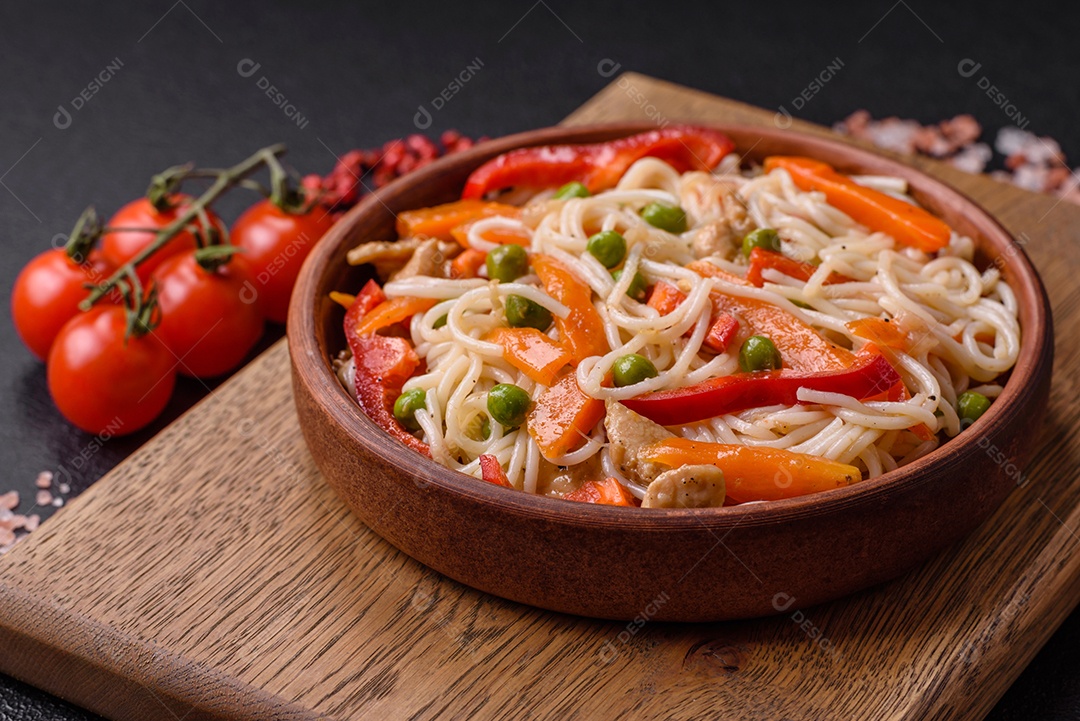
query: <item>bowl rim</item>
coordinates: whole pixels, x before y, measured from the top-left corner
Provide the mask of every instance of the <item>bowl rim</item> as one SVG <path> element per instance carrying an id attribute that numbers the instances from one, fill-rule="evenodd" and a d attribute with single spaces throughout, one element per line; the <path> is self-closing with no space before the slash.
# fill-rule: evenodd
<path id="1" fill-rule="evenodd" d="M 657 530 L 718 529 L 771 524 L 809 515 L 826 514 L 853 506 L 886 501 L 891 494 L 933 482 L 931 468 L 975 450 L 980 439 L 1006 422 L 1024 387 L 1034 382 L 1043 348 L 1052 347 L 1052 320 L 1048 298 L 1039 275 L 1021 245 L 999 221 L 972 199 L 950 185 L 910 165 L 855 144 L 812 133 L 745 124 L 690 121 L 698 125 L 737 135 L 754 133 L 779 139 L 795 137 L 803 144 L 803 152 L 816 158 L 838 152 L 847 156 L 853 166 L 899 177 L 919 186 L 919 191 L 965 211 L 963 215 L 985 237 L 984 250 L 988 244 L 1014 271 L 1013 289 L 1021 316 L 1025 304 L 1031 304 L 1031 327 L 1022 327 L 1020 352 L 1000 396 L 974 425 L 981 433 L 961 434 L 907 465 L 853 485 L 788 499 L 705 509 L 644 509 L 578 503 L 497 487 L 443 466 L 412 451 L 377 426 L 341 386 L 329 365 L 329 355 L 317 342 L 314 295 L 321 278 L 329 268 L 329 255 L 348 238 L 349 228 L 368 213 L 392 212 L 385 200 L 461 165 L 476 167 L 484 160 L 515 148 L 566 142 L 589 142 L 572 138 L 597 135 L 613 138 L 656 129 L 654 123 L 614 123 L 547 127 L 497 138 L 440 159 L 371 193 L 343 216 L 315 247 L 302 266 L 291 300 L 287 332 L 293 370 L 343 432 L 423 488 L 430 484 L 449 494 L 522 516 L 543 518 L 548 521 Z M 303 362 L 314 357 L 318 363 Z"/>

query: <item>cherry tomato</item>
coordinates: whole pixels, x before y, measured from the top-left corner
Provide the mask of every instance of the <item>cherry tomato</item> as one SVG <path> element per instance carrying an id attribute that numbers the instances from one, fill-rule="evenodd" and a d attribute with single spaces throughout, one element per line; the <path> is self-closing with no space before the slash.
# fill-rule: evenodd
<path id="1" fill-rule="evenodd" d="M 58 409 L 73 424 L 90 433 L 118 435 L 129 434 L 147 425 L 159 415 L 169 401 L 176 379 L 175 358 L 153 334 L 125 338 L 127 320 L 125 308 L 118 305 L 99 305 L 72 318 L 59 332 L 48 357 L 47 376 L 49 390 Z"/>
<path id="2" fill-rule="evenodd" d="M 133 201 L 122 207 L 107 223 L 107 227 L 130 228 L 140 227 L 160 229 L 175 221 L 184 212 L 191 198 L 184 195 L 171 197 L 172 202 L 178 205 L 159 212 L 145 197 Z M 117 268 L 132 259 L 155 239 L 155 233 L 142 231 L 118 231 L 105 233 L 102 237 L 101 250 L 104 258 Z M 178 233 L 161 248 L 139 265 L 137 271 L 140 281 L 147 283 L 154 270 L 168 257 L 197 247 L 195 236 L 189 231 L 185 230 Z M 210 220 L 220 231 L 225 227 L 213 212 L 207 210 Z M 203 227 L 197 219 L 194 224 Z"/>
<path id="3" fill-rule="evenodd" d="M 154 273 L 162 319 L 154 332 L 180 360 L 179 372 L 199 378 L 208 378 L 226 373 L 239 365 L 263 334 L 263 316 L 256 298 L 256 290 L 244 257 L 234 256 L 224 265 L 209 273 L 198 264 L 192 251 L 167 258 Z"/>
<path id="4" fill-rule="evenodd" d="M 11 305 L 15 328 L 26 346 L 40 359 L 46 359 L 56 336 L 67 321 L 79 313 L 78 303 L 87 297 L 86 283 L 102 283 L 114 270 L 102 257 L 98 251 L 92 251 L 87 261 L 81 264 L 73 262 L 61 248 L 43 252 L 31 260 L 21 271 L 14 284 Z"/>
<path id="5" fill-rule="evenodd" d="M 316 206 L 305 214 L 295 215 L 284 212 L 268 200 L 263 200 L 250 207 L 235 223 L 231 232 L 231 242 L 244 249 L 244 257 L 251 264 L 259 294 L 259 300 L 266 318 L 277 323 L 285 322 L 291 293 L 302 264 L 314 245 L 334 223 L 323 207 Z"/>

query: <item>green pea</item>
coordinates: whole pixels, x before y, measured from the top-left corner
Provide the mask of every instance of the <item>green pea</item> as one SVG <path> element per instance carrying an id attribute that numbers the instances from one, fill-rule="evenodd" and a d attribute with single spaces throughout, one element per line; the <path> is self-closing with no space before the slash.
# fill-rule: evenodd
<path id="1" fill-rule="evenodd" d="M 553 321 L 551 312 L 543 306 L 527 298 L 517 295 L 508 295 L 505 300 L 504 307 L 507 322 L 510 327 L 525 327 L 534 328 L 542 332 L 547 330 L 551 325 Z"/>
<path id="2" fill-rule="evenodd" d="M 553 195 L 554 199 L 585 198 L 591 195 L 587 187 L 582 183 L 575 181 L 564 185 Z"/>
<path id="3" fill-rule="evenodd" d="M 526 391 L 514 384 L 497 384 L 488 392 L 487 407 L 490 416 L 504 427 L 509 428 L 520 426 L 525 422 L 531 399 Z"/>
<path id="4" fill-rule="evenodd" d="M 393 415 L 405 428 L 411 431 L 418 431 L 421 427 L 414 417 L 417 411 L 426 407 L 426 392 L 422 389 L 414 389 L 401 394 L 396 400 L 393 406 Z"/>
<path id="5" fill-rule="evenodd" d="M 444 314 L 435 321 L 433 325 L 433 329 L 439 329 L 445 327 L 447 323 L 448 319 L 448 314 Z"/>
<path id="6" fill-rule="evenodd" d="M 528 255 L 524 248 L 516 244 L 508 243 L 493 249 L 486 256 L 486 266 L 489 278 L 503 282 L 510 282 L 525 274 L 528 269 Z"/>
<path id="7" fill-rule="evenodd" d="M 648 282 L 640 272 L 636 272 L 628 287 L 626 294 L 633 299 L 640 301 L 644 300 L 648 287 Z M 624 270 L 620 269 L 612 273 L 613 278 L 617 283 L 621 278 Z"/>
<path id="8" fill-rule="evenodd" d="M 962 427 L 966 427 L 980 418 L 989 408 L 991 404 L 991 400 L 983 394 L 972 391 L 966 391 L 959 396 L 957 402 L 957 409 L 961 422 Z"/>
<path id="9" fill-rule="evenodd" d="M 619 233 L 613 230 L 598 232 L 588 239 L 587 250 L 602 264 L 609 269 L 616 267 L 622 262 L 626 255 L 627 247 L 625 238 Z"/>
<path id="10" fill-rule="evenodd" d="M 465 435 L 469 438 L 476 441 L 489 440 L 491 433 L 491 428 L 490 421 L 487 415 L 482 414 L 478 414 L 470 420 L 465 429 Z"/>
<path id="11" fill-rule="evenodd" d="M 655 366 L 650 360 L 639 354 L 627 354 L 616 359 L 612 367 L 614 384 L 617 388 L 636 384 L 659 375 Z"/>
<path id="12" fill-rule="evenodd" d="M 781 242 L 778 234 L 773 228 L 759 228 L 750 232 L 744 237 L 742 247 L 742 252 L 744 256 L 749 256 L 754 248 L 758 247 L 768 251 L 781 252 Z"/>
<path id="13" fill-rule="evenodd" d="M 652 226 L 676 234 L 684 232 L 687 228 L 687 221 L 685 211 L 680 207 L 653 202 L 645 206 L 641 212 L 641 217 Z"/>
<path id="14" fill-rule="evenodd" d="M 774 343 L 765 336 L 755 335 L 747 339 L 743 344 L 740 350 L 739 359 L 740 368 L 745 372 L 749 372 L 780 369 L 782 365 L 782 359 Z"/>

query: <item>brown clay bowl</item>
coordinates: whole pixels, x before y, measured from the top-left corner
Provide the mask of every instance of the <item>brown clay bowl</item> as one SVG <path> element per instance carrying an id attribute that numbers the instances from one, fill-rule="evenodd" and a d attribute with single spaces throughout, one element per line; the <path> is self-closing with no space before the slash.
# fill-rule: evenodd
<path id="1" fill-rule="evenodd" d="M 542 129 L 496 140 L 437 162 L 390 185 L 349 212 L 319 244 L 305 263 L 293 295 L 288 324 L 295 400 L 303 433 L 316 463 L 338 494 L 371 529 L 413 558 L 462 583 L 511 600 L 561 612 L 621 620 L 644 616 L 659 620 L 708 621 L 756 617 L 830 600 L 893 578 L 970 532 L 1005 500 L 1032 451 L 1036 425 L 1047 403 L 1052 361 L 1052 326 L 1048 300 L 1030 261 L 1006 230 L 967 197 L 912 168 L 853 146 L 802 134 L 755 127 L 718 126 L 750 160 L 773 154 L 798 154 L 822 159 L 847 172 L 894 175 L 907 179 L 917 200 L 978 243 L 982 263 L 998 263 L 1017 294 L 1023 336 L 1021 354 L 1001 396 L 978 422 L 931 454 L 901 469 L 850 487 L 784 501 L 706 510 L 653 510 L 588 505 L 535 496 L 487 484 L 445 468 L 407 449 L 372 423 L 337 382 L 328 360 L 344 346 L 341 309 L 327 299 L 328 291 L 358 289 L 368 271 L 345 264 L 346 251 L 362 241 L 394 238 L 394 212 L 455 200 L 469 172 L 488 159 L 515 147 L 541 144 L 598 142 L 646 130 L 652 126 L 624 124 L 592 127 Z"/>

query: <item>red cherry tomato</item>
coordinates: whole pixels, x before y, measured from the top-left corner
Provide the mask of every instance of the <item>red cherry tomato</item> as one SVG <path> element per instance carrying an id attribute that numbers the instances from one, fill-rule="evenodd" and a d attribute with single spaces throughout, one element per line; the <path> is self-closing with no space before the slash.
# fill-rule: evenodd
<path id="1" fill-rule="evenodd" d="M 58 409 L 73 424 L 90 433 L 117 435 L 129 434 L 147 425 L 159 415 L 169 401 L 176 379 L 175 358 L 153 334 L 125 338 L 127 320 L 125 308 L 117 304 L 96 307 L 71 319 L 60 331 L 49 354 L 47 372 L 49 390 Z"/>
<path id="2" fill-rule="evenodd" d="M 88 294 L 85 284 L 103 282 L 114 270 L 97 251 L 91 252 L 87 261 L 81 264 L 73 262 L 61 248 L 43 252 L 31 260 L 21 271 L 14 284 L 11 303 L 14 325 L 25 345 L 40 359 L 46 359 L 56 336 L 65 323 L 80 312 L 77 306 Z"/>
<path id="3" fill-rule="evenodd" d="M 295 215 L 284 212 L 268 200 L 263 200 L 250 207 L 235 223 L 231 232 L 231 242 L 244 249 L 244 257 L 251 265 L 259 295 L 259 300 L 266 318 L 277 323 L 285 322 L 291 293 L 302 264 L 314 245 L 333 224 L 333 220 L 322 207 L 316 206 L 305 214 Z"/>
<path id="4" fill-rule="evenodd" d="M 236 255 L 226 264 L 209 273 L 197 263 L 194 253 L 189 252 L 166 259 L 152 276 L 158 285 L 158 300 L 162 315 L 161 323 L 154 332 L 180 360 L 179 372 L 199 378 L 208 378 L 226 373 L 239 365 L 261 337 L 263 329 L 263 316 L 256 299 L 256 291 L 245 258 Z"/>
<path id="5" fill-rule="evenodd" d="M 107 227 L 130 228 L 149 228 L 160 229 L 175 221 L 184 211 L 192 198 L 183 195 L 171 197 L 172 202 L 179 204 L 160 212 L 144 197 L 131 202 L 121 208 L 107 223 Z M 155 239 L 155 233 L 142 231 L 117 231 L 104 233 L 101 242 L 101 251 L 105 259 L 117 268 L 132 259 Z M 139 265 L 137 271 L 140 281 L 147 283 L 154 270 L 168 257 L 197 247 L 197 241 L 191 232 L 185 230 L 178 233 L 161 248 Z M 209 219 L 220 231 L 225 227 L 214 213 L 208 210 Z M 200 227 L 205 227 L 197 220 L 193 223 Z"/>

